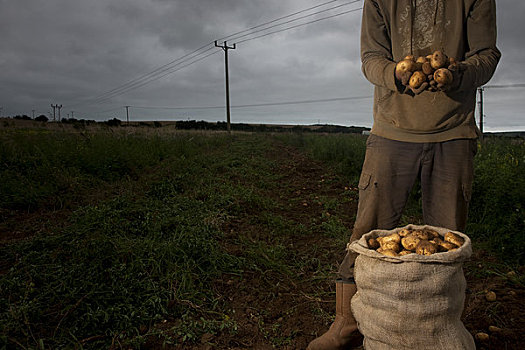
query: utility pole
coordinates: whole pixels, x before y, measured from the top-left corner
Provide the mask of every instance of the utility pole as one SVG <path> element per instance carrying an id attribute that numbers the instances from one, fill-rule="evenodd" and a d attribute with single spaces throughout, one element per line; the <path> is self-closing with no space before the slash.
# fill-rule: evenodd
<path id="1" fill-rule="evenodd" d="M 74 118 L 74 111 L 71 111 L 71 118 Z"/>
<path id="2" fill-rule="evenodd" d="M 36 110 L 32 109 L 32 119 L 35 119 L 35 111 Z"/>
<path id="3" fill-rule="evenodd" d="M 61 108 L 63 107 L 62 105 L 58 105 L 56 106 L 58 109 L 58 121 L 61 121 L 61 115 L 60 111 L 61 113 Z"/>
<path id="4" fill-rule="evenodd" d="M 58 106 L 59 105 L 55 105 L 51 104 L 51 106 L 53 109 L 53 121 L 56 121 L 56 109 Z"/>
<path id="5" fill-rule="evenodd" d="M 225 53 L 225 64 L 226 98 L 226 102 L 227 124 L 227 129 L 228 133 L 231 133 L 231 129 L 230 118 L 231 115 L 230 110 L 230 106 L 229 85 L 229 81 L 228 58 L 228 50 L 230 49 L 234 49 L 236 48 L 236 44 L 235 44 L 231 47 L 227 45 L 227 41 L 224 41 L 223 45 L 218 45 L 218 43 L 216 39 L 215 41 L 215 47 L 219 47 L 223 49 Z"/>
<path id="6" fill-rule="evenodd" d="M 129 125 L 129 107 L 131 106 L 125 106 L 126 110 L 127 121 L 127 125 Z"/>
<path id="7" fill-rule="evenodd" d="M 479 127 L 481 135 L 480 137 L 480 141 L 483 141 L 483 122 L 484 124 L 483 117 L 484 117 L 483 112 L 483 91 L 484 91 L 483 87 L 479 87 L 478 89 L 479 95 L 479 103 L 478 101 L 479 109 Z"/>

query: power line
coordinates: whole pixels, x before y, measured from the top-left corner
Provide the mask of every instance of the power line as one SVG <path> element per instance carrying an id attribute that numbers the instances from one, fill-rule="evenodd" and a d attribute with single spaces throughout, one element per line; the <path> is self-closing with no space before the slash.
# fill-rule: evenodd
<path id="1" fill-rule="evenodd" d="M 153 76 L 157 76 L 171 69 L 175 63 L 178 63 L 174 66 L 184 63 L 184 59 L 196 57 L 213 48 L 211 47 L 205 51 L 198 54 L 197 53 L 214 43 L 210 42 L 189 53 L 182 56 L 155 69 L 114 88 L 92 98 L 87 101 L 72 105 L 71 107 L 74 107 L 91 102 L 92 103 L 97 103 L 100 99 L 105 100 L 106 98 L 110 98 L 119 93 L 125 91 L 131 91 L 127 89 L 142 87 L 141 83 L 147 80 L 152 80 Z M 340 0 L 333 0 L 325 3 L 308 8 L 276 19 L 244 30 L 233 34 L 227 37 L 218 40 L 222 40 L 235 35 L 246 32 L 277 21 L 294 16 L 301 13 L 335 2 Z M 195 54 L 195 56 L 191 57 L 190 56 Z"/>
<path id="2" fill-rule="evenodd" d="M 307 100 L 297 101 L 289 101 L 269 103 L 254 104 L 250 104 L 242 105 L 232 106 L 232 108 L 244 108 L 251 107 L 274 106 L 285 105 L 304 104 L 330 102 L 346 100 L 353 100 L 366 99 L 373 98 L 373 96 L 355 96 L 353 97 L 344 97 L 324 99 Z"/>
<path id="3" fill-rule="evenodd" d="M 130 91 L 141 87 L 184 68 L 203 59 L 210 56 L 216 52 L 199 58 L 185 65 L 190 60 L 203 55 L 207 52 L 213 49 L 213 46 L 204 51 L 201 51 L 213 43 L 212 41 L 191 52 L 153 70 L 99 95 L 84 102 L 74 104 L 70 107 L 75 107 L 80 105 L 101 103 Z M 283 25 L 318 14 L 355 3 L 361 0 L 356 0 L 319 11 L 291 20 L 254 31 L 253 30 L 278 21 L 295 16 L 302 13 L 333 3 L 340 0 L 333 0 L 284 16 L 252 27 L 220 39 L 219 40 L 237 36 L 236 39 L 244 37 L 276 27 Z M 298 25 L 286 28 L 243 40 L 238 43 L 244 42 L 283 31 L 288 30 L 326 19 L 331 18 L 359 10 L 359 8 L 334 15 L 325 17 Z M 180 65 L 184 65 L 177 69 L 172 69 Z M 249 31 L 249 33 L 239 36 L 238 35 Z"/>
<path id="4" fill-rule="evenodd" d="M 231 108 L 242 108 L 253 107 L 274 106 L 287 105 L 304 104 L 319 103 L 340 101 L 349 100 L 370 99 L 374 97 L 371 95 L 367 95 L 365 96 L 337 97 L 336 98 L 318 99 L 303 100 L 293 101 L 285 101 L 266 103 L 253 104 L 235 105 L 231 106 Z M 130 108 L 143 109 L 170 110 L 195 110 L 218 109 L 222 109 L 226 106 L 201 106 L 179 107 L 168 107 L 146 106 L 130 106 Z"/>
<path id="5" fill-rule="evenodd" d="M 183 66 L 178 69 L 173 70 L 173 68 L 177 67 L 212 50 L 213 48 L 211 47 L 206 50 L 195 55 L 192 55 L 203 48 L 196 50 L 189 54 L 185 55 L 186 59 L 179 58 L 180 62 L 174 65 L 170 63 L 156 69 L 156 73 L 147 76 L 145 75 L 139 78 L 134 79 L 133 82 L 129 82 L 91 99 L 88 101 L 73 106 L 83 105 L 88 103 L 92 104 L 101 103 L 107 100 L 148 84 L 153 81 L 157 80 L 167 75 L 177 71 L 203 59 L 211 55 L 207 55 L 195 60 L 190 63 Z"/>
<path id="6" fill-rule="evenodd" d="M 238 44 L 271 35 L 277 33 L 293 29 L 310 24 L 318 22 L 324 20 L 336 17 L 353 12 L 361 10 L 363 8 L 359 8 L 347 11 L 346 11 L 333 15 L 321 18 L 307 22 L 282 29 L 263 34 L 261 35 L 246 39 L 236 42 L 236 44 Z"/>
<path id="7" fill-rule="evenodd" d="M 269 24 L 274 23 L 280 20 L 292 17 L 298 14 L 300 14 L 311 10 L 317 8 L 324 6 L 328 4 L 336 2 L 341 0 L 332 0 L 327 2 L 326 2 L 306 9 L 292 13 L 293 14 L 286 15 L 273 20 L 269 21 L 241 31 L 237 32 L 225 37 L 217 39 L 219 41 L 226 40 L 230 40 L 231 42 L 230 38 L 237 35 L 263 26 Z"/>
<path id="8" fill-rule="evenodd" d="M 113 98 L 121 95 L 125 93 L 143 86 L 160 79 L 168 75 L 176 72 L 185 68 L 206 58 L 213 55 L 218 53 L 218 50 L 199 58 L 184 65 L 179 67 L 180 68 L 170 70 L 162 74 L 140 83 L 129 87 L 125 89 L 102 98 L 94 102 L 96 103 L 102 103 Z M 208 52 L 208 50 L 204 52 Z"/>
<path id="9" fill-rule="evenodd" d="M 325 9 L 309 14 L 296 18 L 280 23 L 264 28 L 255 31 L 239 36 L 235 36 L 231 39 L 228 40 L 233 41 L 234 41 L 244 37 L 250 36 L 250 35 L 283 25 L 287 24 L 303 19 L 322 13 L 330 11 L 339 8 L 350 5 L 357 2 L 362 1 L 360 0 L 355 0 L 350 2 L 341 4 L 336 6 Z"/>
<path id="10" fill-rule="evenodd" d="M 133 84 L 142 80 L 146 78 L 150 75 L 155 75 L 162 72 L 166 69 L 170 69 L 173 64 L 182 60 L 198 52 L 211 45 L 213 43 L 208 43 L 202 46 L 201 47 L 170 62 L 161 66 L 130 81 L 120 86 L 101 94 L 102 95 L 113 92 L 127 86 L 128 85 Z M 208 49 L 204 52 L 209 51 Z"/>
<path id="11" fill-rule="evenodd" d="M 485 89 L 488 88 L 521 88 L 525 87 L 525 83 L 514 83 L 514 84 L 496 85 L 488 85 L 481 87 Z"/>
<path id="12" fill-rule="evenodd" d="M 102 114 L 112 112 L 117 110 L 121 110 L 122 107 L 119 107 L 115 108 L 107 110 L 101 111 L 96 111 L 89 114 Z"/>
<path id="13" fill-rule="evenodd" d="M 184 59 L 200 51 L 210 45 L 214 42 L 210 42 L 193 51 L 178 58 L 151 71 L 129 81 L 112 89 L 107 91 L 92 98 L 87 101 L 90 101 L 98 99 L 108 94 L 108 95 L 119 90 L 127 87 L 146 78 L 150 75 L 158 74 L 158 72 L 164 69 L 169 69 L 171 65 Z M 87 103 L 87 102 L 83 102 L 72 105 L 72 107 L 80 105 Z"/>

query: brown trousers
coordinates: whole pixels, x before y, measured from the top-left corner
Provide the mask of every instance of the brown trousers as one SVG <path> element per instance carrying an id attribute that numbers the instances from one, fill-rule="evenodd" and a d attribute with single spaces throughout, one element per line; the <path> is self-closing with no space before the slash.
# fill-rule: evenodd
<path id="1" fill-rule="evenodd" d="M 398 225 L 409 195 L 418 176 L 420 177 L 422 198 L 422 207 L 424 224 L 447 228 L 453 230 L 463 231 L 466 224 L 468 205 L 470 200 L 473 177 L 473 160 L 477 150 L 477 141 L 473 139 L 460 139 L 434 143 L 411 143 L 386 139 L 372 134 L 368 137 L 365 158 L 359 184 L 359 200 L 357 216 L 350 242 L 360 239 L 362 235 L 374 229 L 393 229 Z M 348 282 L 353 276 L 353 265 L 357 254 L 348 251 L 339 268 L 338 279 Z"/>

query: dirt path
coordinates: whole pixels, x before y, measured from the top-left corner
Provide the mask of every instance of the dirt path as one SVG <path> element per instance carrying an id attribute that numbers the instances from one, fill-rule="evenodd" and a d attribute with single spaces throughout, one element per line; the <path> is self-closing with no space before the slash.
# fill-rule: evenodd
<path id="1" fill-rule="evenodd" d="M 282 275 L 245 273 L 241 278 L 234 277 L 217 282 L 214 287 L 219 298 L 227 300 L 233 312 L 233 319 L 238 325 L 238 333 L 233 336 L 226 333 L 218 335 L 205 334 L 198 345 L 177 347 L 177 349 L 305 349 L 308 343 L 327 329 L 335 312 L 335 286 L 332 279 L 322 279 L 312 283 L 304 282 L 315 278 L 316 266 L 306 267 L 300 276 L 283 279 Z M 268 153 L 268 158 L 276 164 L 275 172 L 282 175 L 277 185 L 278 189 L 270 189 L 265 195 L 277 201 L 279 210 L 273 214 L 307 227 L 312 224 L 312 218 L 320 218 L 335 215 L 344 222 L 345 227 L 351 228 L 357 207 L 357 191 L 331 173 L 326 166 L 311 159 L 292 147 L 280 145 Z M 329 264 L 334 274 L 344 254 L 344 247 L 341 242 L 314 231 L 310 234 L 295 238 L 291 237 L 282 244 L 296 251 L 297 255 L 307 255 L 315 257 L 321 265 Z M 250 213 L 228 223 L 223 230 L 230 233 L 233 242 L 236 234 L 240 232 L 259 241 L 273 240 L 267 233 L 250 220 L 250 214 L 256 215 L 258 213 Z M 331 214 L 322 201 L 340 200 L 342 193 L 353 198 L 341 204 Z M 232 253 L 239 248 L 229 242 L 227 249 Z M 274 347 L 279 341 L 278 334 L 281 338 L 281 344 Z"/>

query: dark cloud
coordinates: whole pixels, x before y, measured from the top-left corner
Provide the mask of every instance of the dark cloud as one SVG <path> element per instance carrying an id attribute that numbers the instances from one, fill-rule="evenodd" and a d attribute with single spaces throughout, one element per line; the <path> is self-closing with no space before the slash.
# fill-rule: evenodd
<path id="1" fill-rule="evenodd" d="M 75 110 L 75 115 L 103 119 L 111 115 L 94 112 L 115 109 L 111 116 L 124 116 L 124 105 L 147 106 L 212 106 L 224 104 L 224 55 L 222 50 L 213 48 L 217 54 L 137 89 L 104 101 L 88 99 L 106 92 L 178 58 L 207 43 L 220 38 L 291 13 L 326 2 L 319 0 L 88 0 L 22 0 L 16 1 L 0 0 L 0 104 L 4 114 L 29 114 L 32 109 L 44 112 L 49 111 L 51 103 L 64 104 L 64 110 Z M 352 96 L 372 95 L 372 86 L 362 76 L 359 55 L 360 11 L 242 43 L 229 52 L 232 104 L 239 105 Z M 309 123 L 318 122 L 371 126 L 371 99 L 285 106 L 274 106 L 233 109 L 232 114 L 236 121 L 251 122 Z M 504 55 L 491 84 L 523 83 L 522 57 L 525 1 L 498 1 L 498 44 Z M 486 90 L 487 129 L 525 128 L 521 115 L 523 89 Z M 131 108 L 134 118 L 194 118 L 214 121 L 224 119 L 224 110 L 160 110 Z M 362 6 L 358 3 L 286 25 L 287 27 Z M 340 1 L 316 10 L 345 3 Z"/>

